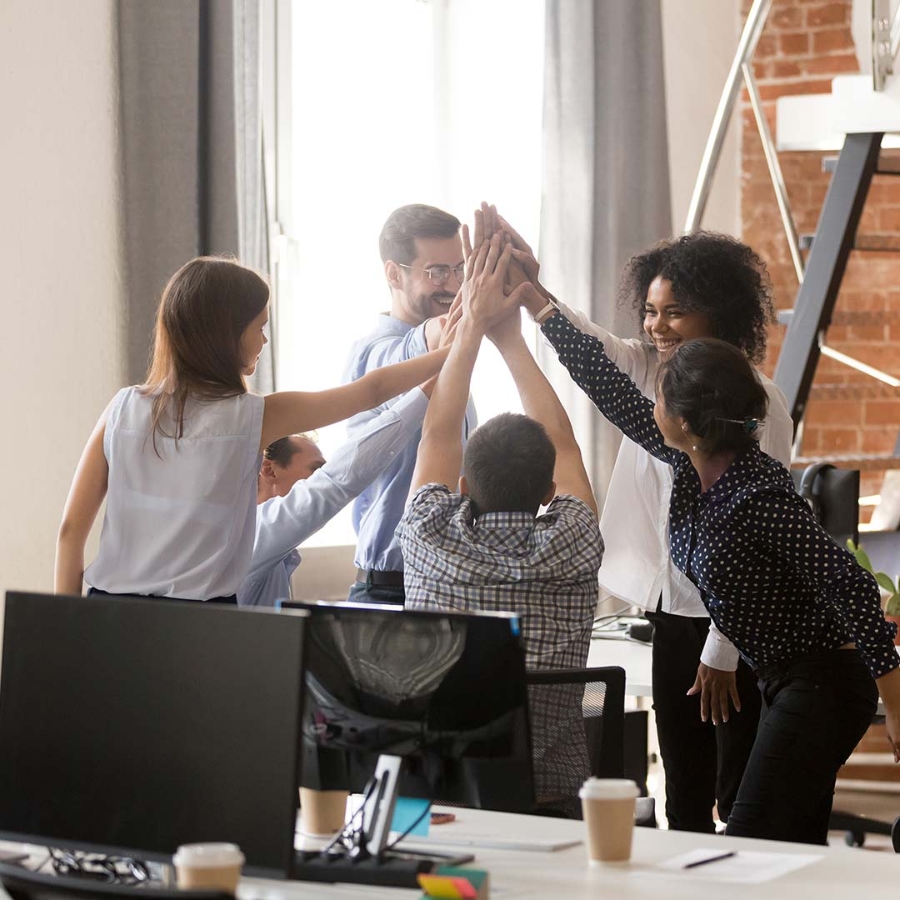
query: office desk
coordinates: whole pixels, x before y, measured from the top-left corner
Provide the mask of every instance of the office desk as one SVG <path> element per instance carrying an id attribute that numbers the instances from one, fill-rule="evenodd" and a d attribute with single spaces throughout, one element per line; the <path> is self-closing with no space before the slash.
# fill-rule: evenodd
<path id="1" fill-rule="evenodd" d="M 546 898 L 550 900 L 595 900 L 599 897 L 680 900 L 737 900 L 789 895 L 818 900 L 845 900 L 851 894 L 867 898 L 896 898 L 900 867 L 900 856 L 836 846 L 820 847 L 720 836 L 710 836 L 636 828 L 632 862 L 589 869 L 583 844 L 555 852 L 531 852 L 520 850 L 476 850 L 476 861 L 469 865 L 489 870 L 496 898 Z M 697 848 L 720 850 L 751 850 L 769 853 L 810 853 L 823 856 L 809 866 L 764 884 L 744 885 L 707 881 L 682 871 L 650 876 L 653 865 Z M 432 828 L 432 834 L 449 836 L 455 831 L 469 837 L 480 835 L 525 839 L 537 837 L 583 838 L 585 826 L 578 822 L 454 808 L 458 822 Z M 421 896 L 416 890 L 316 885 L 245 879 L 238 894 L 241 900 L 289 900 L 322 896 L 323 900 L 410 898 Z"/>
<path id="2" fill-rule="evenodd" d="M 652 686 L 651 669 L 652 649 L 651 644 L 631 640 L 612 638 L 594 638 L 591 642 L 588 659 L 588 667 L 619 666 L 626 671 L 626 695 L 641 698 L 652 698 Z"/>

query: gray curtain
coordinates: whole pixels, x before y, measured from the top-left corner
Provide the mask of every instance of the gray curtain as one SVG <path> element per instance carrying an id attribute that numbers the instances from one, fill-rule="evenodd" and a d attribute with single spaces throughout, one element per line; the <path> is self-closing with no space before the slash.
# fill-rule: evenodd
<path id="1" fill-rule="evenodd" d="M 260 151 L 253 160 L 254 146 L 260 145 L 259 103 L 250 93 L 258 90 L 258 23 L 258 0 L 122 0 L 117 4 L 121 130 L 120 141 L 120 185 L 122 209 L 121 257 L 125 306 L 123 346 L 126 350 L 126 377 L 133 384 L 145 376 L 156 306 L 168 277 L 192 256 L 211 253 L 231 253 L 268 274 L 264 202 L 254 194 L 262 191 Z"/>
<path id="2" fill-rule="evenodd" d="M 244 263 L 271 277 L 266 182 L 264 164 L 261 65 L 261 39 L 260 0 L 232 0 L 234 29 L 233 37 L 236 125 L 236 170 L 239 256 Z M 275 391 L 274 341 L 270 341 L 261 356 L 252 383 L 257 391 L 264 393 Z M 274 304 L 270 303 L 270 335 L 274 334 L 275 326 Z"/>
<path id="3" fill-rule="evenodd" d="M 640 334 L 633 311 L 616 305 L 617 286 L 621 269 L 633 253 L 669 235 L 671 228 L 660 0 L 546 0 L 543 177 L 540 247 L 542 281 L 564 302 L 585 312 L 591 319 L 619 336 L 632 337 Z M 603 502 L 619 443 L 619 434 L 599 414 L 556 361 L 552 349 L 540 347 L 541 360 L 571 416 L 598 500 Z"/>

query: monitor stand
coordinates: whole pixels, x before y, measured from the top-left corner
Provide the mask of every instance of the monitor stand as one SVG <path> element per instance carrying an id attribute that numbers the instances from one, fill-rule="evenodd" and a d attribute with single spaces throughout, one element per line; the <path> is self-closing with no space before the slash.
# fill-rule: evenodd
<path id="1" fill-rule="evenodd" d="M 339 837 L 323 851 L 296 851 L 290 877 L 296 880 L 355 883 L 401 887 L 418 887 L 417 875 L 432 871 L 442 865 L 452 866 L 472 861 L 472 854 L 457 855 L 387 850 L 387 843 L 396 803 L 402 757 L 381 755 L 372 782 L 367 790 L 362 809 L 354 815 Z M 356 817 L 361 817 L 361 824 L 353 825 Z"/>

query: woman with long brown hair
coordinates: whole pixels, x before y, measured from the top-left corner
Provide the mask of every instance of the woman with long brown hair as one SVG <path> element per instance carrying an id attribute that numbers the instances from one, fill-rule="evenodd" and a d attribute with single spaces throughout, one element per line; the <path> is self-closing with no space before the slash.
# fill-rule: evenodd
<path id="1" fill-rule="evenodd" d="M 322 427 L 377 405 L 431 378 L 443 364 L 446 349 L 378 370 L 348 385 L 317 392 L 278 392 L 264 397 L 248 392 L 245 378 L 253 374 L 266 340 L 269 288 L 260 275 L 230 259 L 202 256 L 187 263 L 172 276 L 162 296 L 158 312 L 153 357 L 145 383 L 120 390 L 102 414 L 84 450 L 71 487 L 57 541 L 55 588 L 59 593 L 80 594 L 83 580 L 96 592 L 231 603 L 248 567 L 253 543 L 259 453 L 273 441 L 286 435 Z M 97 558 L 85 572 L 83 549 L 104 498 L 106 510 Z"/>

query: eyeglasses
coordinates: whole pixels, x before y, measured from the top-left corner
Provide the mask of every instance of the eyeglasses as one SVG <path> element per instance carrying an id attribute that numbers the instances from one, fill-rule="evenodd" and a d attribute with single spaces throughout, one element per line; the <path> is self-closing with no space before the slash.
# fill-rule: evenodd
<path id="1" fill-rule="evenodd" d="M 423 271 L 427 273 L 431 282 L 436 285 L 440 285 L 447 281 L 451 272 L 453 272 L 458 283 L 462 285 L 465 275 L 465 264 L 461 263 L 455 266 L 439 265 L 435 265 L 425 268 L 418 267 L 402 264 L 398 264 L 400 267 L 412 270 Z"/>

